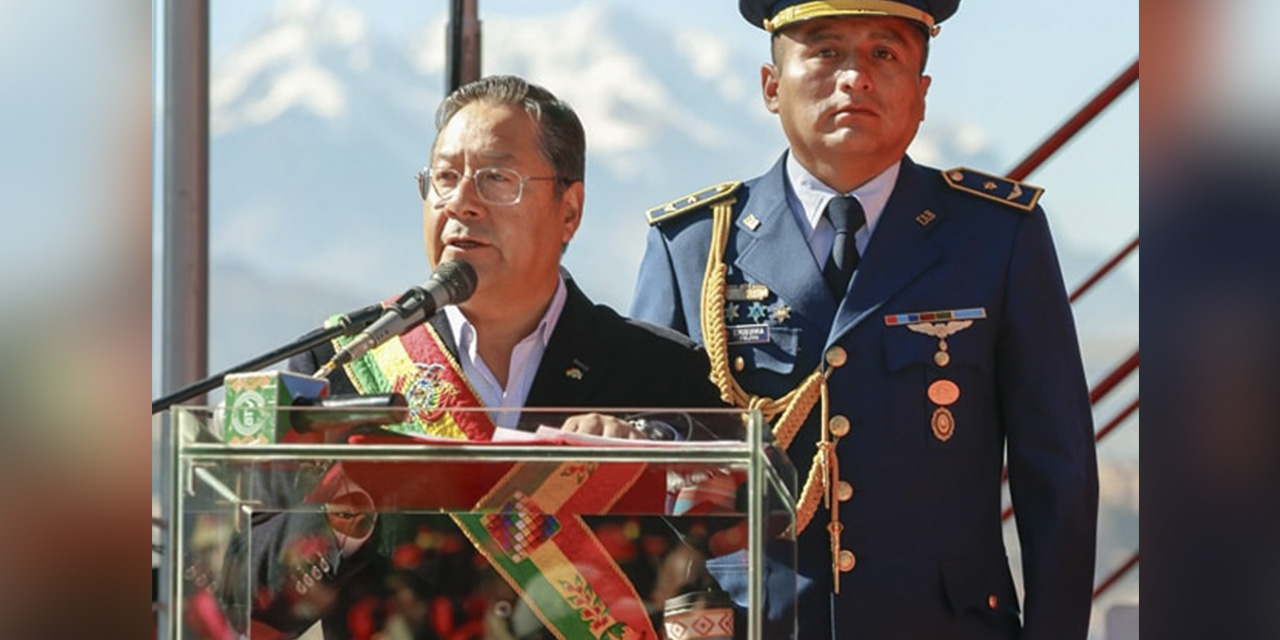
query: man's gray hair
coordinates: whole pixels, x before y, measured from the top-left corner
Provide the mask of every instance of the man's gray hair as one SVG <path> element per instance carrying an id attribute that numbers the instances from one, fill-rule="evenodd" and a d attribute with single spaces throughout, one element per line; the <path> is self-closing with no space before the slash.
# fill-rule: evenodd
<path id="1" fill-rule="evenodd" d="M 522 107 L 539 126 L 539 138 L 541 151 L 559 178 L 555 192 L 561 193 L 565 186 L 584 179 L 585 169 L 585 133 L 579 118 L 571 107 L 546 89 L 516 76 L 499 75 L 486 77 L 460 87 L 444 99 L 437 111 L 436 118 L 437 133 L 443 129 L 455 114 L 470 104 L 481 101 Z"/>

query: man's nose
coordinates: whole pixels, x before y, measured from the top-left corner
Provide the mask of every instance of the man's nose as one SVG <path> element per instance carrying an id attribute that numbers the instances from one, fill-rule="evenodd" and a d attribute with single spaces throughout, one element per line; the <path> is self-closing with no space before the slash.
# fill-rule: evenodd
<path id="1" fill-rule="evenodd" d="M 869 91 L 873 88 L 873 84 L 869 75 L 863 71 L 859 70 L 855 65 L 851 65 L 836 71 L 837 77 L 836 79 L 838 88 L 843 91 L 851 93 Z"/>
<path id="2" fill-rule="evenodd" d="M 477 184 L 472 175 L 464 174 L 460 179 L 458 185 L 448 197 L 440 197 L 438 204 L 446 214 L 456 217 L 475 217 L 483 214 L 484 207 L 477 190 Z"/>

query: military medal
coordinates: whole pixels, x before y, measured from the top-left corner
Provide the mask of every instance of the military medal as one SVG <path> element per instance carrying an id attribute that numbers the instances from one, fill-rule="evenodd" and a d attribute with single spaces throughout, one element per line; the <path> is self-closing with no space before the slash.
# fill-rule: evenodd
<path id="1" fill-rule="evenodd" d="M 937 407 L 935 410 L 931 419 L 931 428 L 934 436 L 941 442 L 946 442 L 953 436 L 955 427 L 954 418 L 950 410 L 946 407 Z"/>
<path id="2" fill-rule="evenodd" d="M 747 284 L 727 285 L 725 288 L 725 299 L 731 301 L 750 301 L 755 302 L 764 300 L 769 296 L 770 292 L 766 285 L 760 284 L 751 283 Z"/>
<path id="3" fill-rule="evenodd" d="M 960 320 L 943 323 L 914 323 L 906 326 L 913 331 L 939 338 L 939 347 L 933 358 L 935 363 L 940 367 L 945 367 L 949 364 L 950 360 L 946 338 L 973 325 L 973 320 Z"/>
<path id="4" fill-rule="evenodd" d="M 932 355 L 936 367 L 945 368 L 951 363 L 946 339 L 972 326 L 974 320 L 986 318 L 986 309 L 975 308 L 886 315 L 884 319 L 886 326 L 905 326 L 912 331 L 937 338 L 939 342 L 938 350 Z M 949 407 L 960 398 L 960 388 L 954 381 L 944 378 L 932 382 L 927 389 L 927 399 L 936 406 L 930 420 L 931 431 L 938 441 L 947 442 L 953 437 L 955 429 L 955 418 Z"/>
<path id="5" fill-rule="evenodd" d="M 939 348 L 932 358 L 938 367 L 947 367 L 950 360 L 946 338 L 972 326 L 973 319 L 986 319 L 986 308 L 973 308 L 969 309 L 952 310 L 890 315 L 885 317 L 886 326 L 906 325 L 912 331 L 939 338 Z"/>
<path id="6" fill-rule="evenodd" d="M 772 313 L 772 317 L 777 324 L 781 324 L 789 320 L 791 313 L 791 307 L 785 304 L 780 304 Z"/>
<path id="7" fill-rule="evenodd" d="M 944 322 L 955 320 L 970 320 L 983 319 L 987 318 L 985 308 L 975 308 L 894 314 L 884 316 L 885 326 L 909 325 L 919 323 Z"/>
<path id="8" fill-rule="evenodd" d="M 958 385 L 951 381 L 945 379 L 941 379 L 934 382 L 929 386 L 927 394 L 930 401 L 940 406 L 948 406 L 952 404 L 959 398 L 960 392 Z"/>
<path id="9" fill-rule="evenodd" d="M 955 427 L 954 417 L 948 406 L 956 402 L 960 395 L 960 389 L 952 380 L 940 379 L 930 384 L 927 393 L 929 400 L 937 405 L 931 419 L 931 429 L 934 436 L 941 442 L 946 442 L 953 436 Z"/>
<path id="10" fill-rule="evenodd" d="M 724 314 L 726 322 L 732 322 L 738 319 L 740 310 L 740 306 L 736 303 L 725 305 Z"/>

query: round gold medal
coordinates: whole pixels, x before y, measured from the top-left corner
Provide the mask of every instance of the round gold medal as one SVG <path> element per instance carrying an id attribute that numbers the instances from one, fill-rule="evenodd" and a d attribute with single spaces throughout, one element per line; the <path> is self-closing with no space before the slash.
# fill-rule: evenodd
<path id="1" fill-rule="evenodd" d="M 935 404 L 941 406 L 947 406 L 956 402 L 960 395 L 960 389 L 954 382 L 944 379 L 933 382 L 929 387 L 927 393 L 929 400 Z"/>

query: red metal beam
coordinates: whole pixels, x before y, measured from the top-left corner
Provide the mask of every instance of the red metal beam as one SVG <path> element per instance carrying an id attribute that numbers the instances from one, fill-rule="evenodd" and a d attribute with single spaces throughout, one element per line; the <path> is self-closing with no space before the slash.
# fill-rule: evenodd
<path id="1" fill-rule="evenodd" d="M 1095 442 L 1099 442 L 1128 418 L 1133 413 L 1139 408 L 1139 401 L 1136 397 L 1132 403 L 1118 414 L 1105 426 L 1096 433 L 1095 438 Z"/>
<path id="2" fill-rule="evenodd" d="M 1076 288 L 1069 296 L 1069 302 L 1073 303 L 1113 269 L 1139 246 L 1139 238 L 1135 237 L 1131 242 L 1106 263 L 1098 269 L 1083 283 Z"/>
<path id="3" fill-rule="evenodd" d="M 1092 596 L 1095 601 L 1131 570 L 1139 564 L 1139 550 L 1135 550 L 1131 558 L 1118 568 L 1095 588 Z"/>
<path id="4" fill-rule="evenodd" d="M 1038 168 L 1068 141 L 1138 80 L 1138 59 L 1057 130 L 1046 139 L 1021 162 L 1006 175 L 1011 179 L 1019 181 L 1023 180 Z"/>
<path id="5" fill-rule="evenodd" d="M 1091 390 L 1090 397 L 1091 404 L 1096 404 L 1129 376 L 1139 366 L 1139 351 L 1135 350 L 1131 356 L 1114 370 Z"/>

